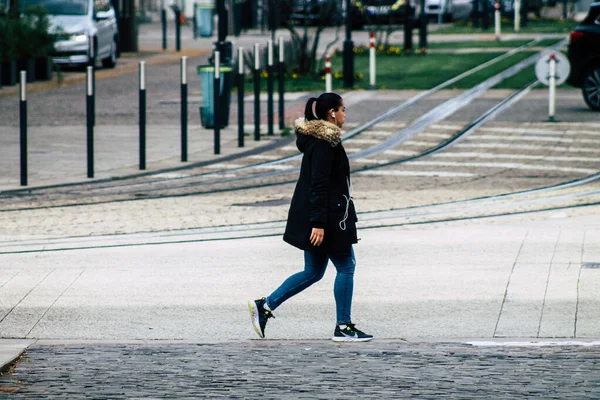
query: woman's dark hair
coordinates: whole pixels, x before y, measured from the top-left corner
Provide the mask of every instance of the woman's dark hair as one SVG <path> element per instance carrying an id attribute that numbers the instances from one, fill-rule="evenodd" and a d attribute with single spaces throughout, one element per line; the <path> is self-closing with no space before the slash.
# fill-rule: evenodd
<path id="1" fill-rule="evenodd" d="M 307 103 L 305 109 L 305 117 L 308 121 L 320 119 L 321 120 L 328 120 L 327 115 L 330 109 L 334 109 L 336 112 L 342 104 L 342 97 L 335 93 L 328 92 L 322 94 L 317 98 L 310 98 Z"/>

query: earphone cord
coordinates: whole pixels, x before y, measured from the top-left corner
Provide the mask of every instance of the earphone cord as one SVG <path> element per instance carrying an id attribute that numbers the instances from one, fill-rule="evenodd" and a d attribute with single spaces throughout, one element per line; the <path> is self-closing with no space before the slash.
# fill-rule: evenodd
<path id="1" fill-rule="evenodd" d="M 346 200 L 346 204 L 345 213 L 343 218 L 340 222 L 339 225 L 341 230 L 345 231 L 346 229 L 346 220 L 348 219 L 349 213 L 349 207 L 350 203 L 352 200 L 352 187 L 349 179 L 347 176 L 347 184 L 349 192 L 349 196 L 343 195 Z"/>

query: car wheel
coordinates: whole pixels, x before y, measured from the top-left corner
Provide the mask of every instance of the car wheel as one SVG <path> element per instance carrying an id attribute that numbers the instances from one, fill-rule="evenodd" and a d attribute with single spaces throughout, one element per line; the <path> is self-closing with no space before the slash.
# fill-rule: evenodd
<path id="1" fill-rule="evenodd" d="M 104 68 L 113 68 L 116 66 L 117 60 L 117 54 L 118 50 L 117 46 L 116 38 L 113 38 L 113 42 L 112 40 L 110 55 L 106 58 L 102 60 L 102 64 Z"/>
<path id="2" fill-rule="evenodd" d="M 582 87 L 582 92 L 584 100 L 590 109 L 597 111 L 600 111 L 600 65 L 592 68 L 588 71 L 584 79 Z"/>

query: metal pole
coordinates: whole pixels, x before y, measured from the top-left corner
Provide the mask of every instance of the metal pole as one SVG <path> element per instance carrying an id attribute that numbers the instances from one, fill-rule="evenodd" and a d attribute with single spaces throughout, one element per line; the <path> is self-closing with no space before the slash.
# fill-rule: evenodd
<path id="1" fill-rule="evenodd" d="M 375 89 L 376 81 L 376 65 L 375 36 L 375 32 L 370 32 L 369 47 L 369 60 L 370 80 L 369 89 Z"/>
<path id="2" fill-rule="evenodd" d="M 344 41 L 343 54 L 343 65 L 344 87 L 348 88 L 353 87 L 354 83 L 354 55 L 353 51 L 354 47 L 351 35 L 351 31 L 352 23 L 350 15 L 351 5 L 351 0 L 346 0 L 346 40 Z"/>
<path id="3" fill-rule="evenodd" d="M 139 170 L 146 170 L 146 99 L 145 76 L 145 61 L 140 61 L 139 66 Z"/>
<path id="4" fill-rule="evenodd" d="M 95 127 L 95 120 L 96 122 L 95 115 L 96 117 L 95 108 L 95 95 L 96 89 L 95 91 L 96 85 L 96 78 L 95 80 L 96 69 L 95 65 L 93 66 L 92 67 L 91 78 L 93 91 L 94 95 L 93 94 L 91 101 L 92 113 L 91 117 L 92 119 L 92 123 Z"/>
<path id="5" fill-rule="evenodd" d="M 89 66 L 87 67 L 86 84 L 86 96 L 87 128 L 87 178 L 94 178 L 94 94 L 95 92 L 93 84 L 93 67 Z"/>
<path id="6" fill-rule="evenodd" d="M 479 28 L 480 22 L 480 21 L 479 0 L 473 0 L 472 22 L 473 27 L 475 28 Z"/>
<path id="7" fill-rule="evenodd" d="M 162 33 L 162 49 L 165 50 L 167 49 L 167 16 L 166 9 L 163 7 L 161 11 L 161 15 Z"/>
<path id="8" fill-rule="evenodd" d="M 279 97 L 279 129 L 282 130 L 285 128 L 285 106 L 284 102 L 285 80 L 285 74 L 284 51 L 284 44 L 283 37 L 279 37 L 279 79 L 278 83 Z"/>
<path id="9" fill-rule="evenodd" d="M 254 47 L 255 64 L 254 67 L 254 122 L 255 126 L 254 133 L 254 140 L 259 142 L 260 138 L 260 61 L 259 44 L 255 44 Z"/>
<path id="10" fill-rule="evenodd" d="M 413 22 L 410 16 L 409 11 L 409 5 L 407 2 L 405 6 L 404 21 L 404 53 L 410 53 L 413 49 Z"/>
<path id="11" fill-rule="evenodd" d="M 239 47 L 238 50 L 238 147 L 244 147 L 244 125 L 245 121 L 244 114 L 244 85 L 245 81 L 244 74 L 244 67 L 243 48 Z"/>
<path id="12" fill-rule="evenodd" d="M 268 136 L 274 136 L 274 104 L 273 97 L 274 87 L 274 83 L 273 52 L 273 44 L 272 40 L 268 40 L 268 47 L 267 80 L 268 102 L 267 100 L 268 124 Z M 271 10 L 268 11 L 271 12 Z"/>
<path id="13" fill-rule="evenodd" d="M 181 11 L 177 9 L 175 10 L 175 14 L 176 42 L 176 51 L 179 52 L 181 51 L 181 26 L 180 21 Z"/>
<path id="14" fill-rule="evenodd" d="M 198 25 L 197 12 L 198 4 L 195 2 L 194 1 L 193 8 L 193 38 L 196 39 L 197 39 L 198 35 Z"/>
<path id="15" fill-rule="evenodd" d="M 523 28 L 528 26 L 528 21 L 529 1 L 530 0 L 522 0 L 521 7 L 521 25 Z"/>
<path id="16" fill-rule="evenodd" d="M 26 71 L 21 71 L 20 74 L 20 182 L 21 186 L 27 186 L 28 182 L 28 173 L 27 169 L 28 165 L 27 158 L 28 153 L 27 149 L 28 145 L 27 140 L 27 104 L 26 99 L 27 83 L 27 78 Z"/>
<path id="17" fill-rule="evenodd" d="M 187 56 L 183 56 L 181 59 L 181 162 L 188 162 L 188 98 L 187 75 Z"/>
<path id="18" fill-rule="evenodd" d="M 331 64 L 330 57 L 328 54 L 325 59 L 325 92 L 332 92 L 332 85 L 331 68 Z"/>
<path id="19" fill-rule="evenodd" d="M 489 5 L 487 0 L 483 0 L 482 3 L 482 29 L 484 30 L 488 30 L 489 28 L 490 23 L 489 18 Z"/>
<path id="20" fill-rule="evenodd" d="M 549 58 L 549 122 L 555 122 L 556 96 L 556 57 L 554 53 L 552 53 Z"/>
<path id="21" fill-rule="evenodd" d="M 423 52 L 427 47 L 427 29 L 428 19 L 425 13 L 425 0 L 420 0 L 419 28 L 419 47 Z"/>
<path id="22" fill-rule="evenodd" d="M 219 102 L 220 98 L 220 52 L 215 50 L 214 55 L 215 68 L 214 81 L 214 114 L 213 118 L 214 126 L 214 154 L 220 154 L 220 123 L 221 123 Z"/>
<path id="23" fill-rule="evenodd" d="M 521 0 L 515 0 L 514 3 L 514 29 L 516 33 L 520 32 L 521 22 Z"/>
<path id="24" fill-rule="evenodd" d="M 500 42 L 501 36 L 501 22 L 500 9 L 500 5 L 499 0 L 496 0 L 494 5 L 495 11 L 495 39 Z"/>

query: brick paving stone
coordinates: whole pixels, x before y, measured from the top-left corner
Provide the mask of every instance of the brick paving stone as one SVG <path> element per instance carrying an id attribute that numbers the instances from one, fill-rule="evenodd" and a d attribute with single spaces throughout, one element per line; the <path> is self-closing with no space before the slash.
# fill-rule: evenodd
<path id="1" fill-rule="evenodd" d="M 600 347 L 588 346 L 504 347 L 498 346 L 478 347 L 457 343 L 413 343 L 393 341 L 379 341 L 357 344 L 337 344 L 321 341 L 300 342 L 270 341 L 247 341 L 210 344 L 169 343 L 145 344 L 38 344 L 30 348 L 25 358 L 11 373 L 0 378 L 0 398 L 3 389 L 18 390 L 10 395 L 11 399 L 67 398 L 80 399 L 152 399 L 157 398 L 188 399 L 193 398 L 340 399 L 350 397 L 364 399 L 378 398 L 461 399 L 487 398 L 502 399 L 526 398 L 553 399 L 596 399 L 600 397 Z"/>

